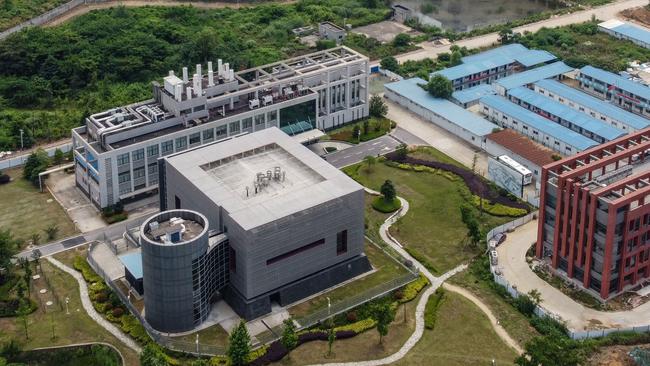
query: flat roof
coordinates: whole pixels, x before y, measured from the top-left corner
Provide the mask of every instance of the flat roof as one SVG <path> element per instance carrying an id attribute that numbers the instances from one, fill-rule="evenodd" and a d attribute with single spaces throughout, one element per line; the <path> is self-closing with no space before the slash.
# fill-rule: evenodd
<path id="1" fill-rule="evenodd" d="M 410 100 L 423 108 L 427 109 L 477 136 L 484 136 L 489 134 L 498 126 L 489 121 L 470 112 L 450 101 L 445 99 L 435 98 L 417 84 L 426 84 L 426 81 L 420 78 L 409 79 L 385 84 L 384 87 Z"/>
<path id="2" fill-rule="evenodd" d="M 607 21 L 606 21 L 599 24 L 600 27 L 607 29 L 620 34 L 626 37 L 634 39 L 647 44 L 650 44 L 650 31 L 648 30 L 630 23 L 621 21 L 617 19 L 612 19 Z"/>
<path id="3" fill-rule="evenodd" d="M 594 97 L 579 90 L 555 80 L 547 79 L 536 82 L 535 85 L 554 94 L 569 100 L 621 122 L 629 125 L 636 129 L 643 129 L 650 126 L 650 120 L 615 106 L 609 102 Z"/>
<path id="4" fill-rule="evenodd" d="M 461 59 L 464 63 L 468 63 L 486 60 L 496 56 L 505 56 L 510 58 L 526 67 L 548 62 L 555 60 L 557 57 L 548 51 L 542 50 L 531 50 L 520 44 L 516 43 L 498 47 L 472 55 L 466 56 Z"/>
<path id="5" fill-rule="evenodd" d="M 554 77 L 571 71 L 574 69 L 561 61 L 559 61 L 546 65 L 542 66 L 519 73 L 515 74 L 496 80 L 494 83 L 502 86 L 507 90 L 533 83 L 540 80 Z"/>
<path id="6" fill-rule="evenodd" d="M 507 65 L 516 61 L 510 57 L 503 55 L 495 55 L 492 57 L 469 63 L 463 63 L 459 65 L 433 72 L 431 75 L 442 75 L 451 80 L 453 80 L 469 76 L 474 74 L 483 72 L 495 68 Z"/>
<path id="7" fill-rule="evenodd" d="M 580 150 L 585 150 L 591 147 L 599 145 L 597 142 L 586 137 L 557 123 L 551 121 L 527 109 L 513 103 L 503 97 L 495 95 L 489 95 L 480 99 L 480 103 L 484 104 L 500 111 L 514 118 L 535 128 L 548 135 L 552 136 L 557 140 L 562 141 L 568 145 L 578 148 Z"/>
<path id="8" fill-rule="evenodd" d="M 140 251 L 138 251 L 118 256 L 119 259 L 125 267 L 131 274 L 136 279 L 140 279 L 143 277 L 142 256 Z"/>
<path id="9" fill-rule="evenodd" d="M 491 140 L 516 154 L 541 167 L 554 161 L 552 157 L 555 153 L 553 150 L 533 141 L 529 138 L 511 129 L 503 129 L 487 136 L 488 139 Z"/>
<path id="10" fill-rule="evenodd" d="M 626 91 L 650 101 L 650 88 L 644 85 L 621 76 L 589 65 L 587 65 L 580 69 L 581 74 L 606 83 L 606 84 L 613 85 L 622 90 Z"/>
<path id="11" fill-rule="evenodd" d="M 607 140 L 613 140 L 626 134 L 625 132 L 604 122 L 556 101 L 552 99 L 525 87 L 520 87 L 509 90 L 508 94 L 528 104 L 536 107 L 543 111 L 550 113 L 572 124 L 597 135 Z"/>
<path id="12" fill-rule="evenodd" d="M 452 97 L 462 104 L 468 103 L 470 102 L 479 100 L 483 96 L 493 94 L 497 94 L 493 87 L 489 84 L 480 84 L 480 85 L 454 92 L 453 91 Z"/>
<path id="13" fill-rule="evenodd" d="M 163 158 L 174 168 L 217 205 L 221 207 L 245 230 L 249 230 L 363 189 L 359 184 L 299 143 L 276 127 L 272 127 L 260 131 L 224 141 L 209 144 Z"/>

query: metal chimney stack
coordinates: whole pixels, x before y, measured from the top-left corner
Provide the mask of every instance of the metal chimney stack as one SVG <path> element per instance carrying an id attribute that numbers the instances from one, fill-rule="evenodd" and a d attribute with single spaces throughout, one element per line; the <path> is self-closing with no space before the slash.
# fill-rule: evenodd
<path id="1" fill-rule="evenodd" d="M 190 86 L 186 87 L 186 92 L 187 100 L 193 99 L 192 98 L 192 87 L 188 87 Z"/>
<path id="2" fill-rule="evenodd" d="M 169 71 L 169 76 L 174 76 L 174 71 L 172 70 Z"/>
<path id="3" fill-rule="evenodd" d="M 194 91 L 196 94 L 196 96 L 200 96 L 201 94 L 201 86 L 202 88 L 201 82 L 201 78 L 199 74 L 194 74 L 193 77 L 193 87 Z"/>
<path id="4" fill-rule="evenodd" d="M 218 59 L 218 62 L 217 73 L 219 77 L 223 77 L 223 66 L 222 59 Z"/>
<path id="5" fill-rule="evenodd" d="M 187 67 L 183 67 L 182 70 L 183 78 L 183 82 L 186 83 L 189 81 L 188 78 L 188 71 Z"/>
<path id="6" fill-rule="evenodd" d="M 202 77 L 202 68 L 201 64 L 197 64 L 196 67 L 196 74 L 200 75 L 198 76 L 201 77 Z"/>
<path id="7" fill-rule="evenodd" d="M 208 63 L 208 86 L 210 87 L 214 86 L 214 74 L 213 70 L 212 63 L 210 60 Z"/>

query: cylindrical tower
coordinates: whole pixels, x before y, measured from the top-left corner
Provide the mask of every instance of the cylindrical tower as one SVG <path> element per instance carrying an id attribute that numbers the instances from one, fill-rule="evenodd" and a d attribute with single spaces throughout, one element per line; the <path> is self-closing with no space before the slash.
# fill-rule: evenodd
<path id="1" fill-rule="evenodd" d="M 170 210 L 156 214 L 145 221 L 140 230 L 140 241 L 142 254 L 145 312 L 146 321 L 155 329 L 162 332 L 184 332 L 192 329 L 209 315 L 209 296 L 205 296 L 199 268 L 209 247 L 209 224 L 207 218 L 198 212 L 187 210 Z"/>

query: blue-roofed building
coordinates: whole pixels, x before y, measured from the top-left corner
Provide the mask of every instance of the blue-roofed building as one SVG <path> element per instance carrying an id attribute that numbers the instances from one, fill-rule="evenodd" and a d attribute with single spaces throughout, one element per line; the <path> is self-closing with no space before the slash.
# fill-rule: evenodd
<path id="1" fill-rule="evenodd" d="M 476 104 L 478 104 L 478 100 L 482 97 L 486 95 L 492 95 L 497 93 L 490 84 L 482 84 L 470 88 L 459 91 L 454 92 L 452 95 L 452 101 L 458 104 L 464 108 L 470 107 Z"/>
<path id="2" fill-rule="evenodd" d="M 617 38 L 620 39 L 628 40 L 644 48 L 650 48 L 650 31 L 639 26 L 616 19 L 612 19 L 598 24 L 599 30 Z"/>
<path id="3" fill-rule="evenodd" d="M 650 89 L 648 86 L 638 83 L 616 74 L 589 65 L 581 68 L 578 77 L 581 89 L 608 100 L 625 109 L 635 113 L 650 117 Z"/>
<path id="4" fill-rule="evenodd" d="M 572 155 L 598 145 L 598 143 L 580 134 L 511 102 L 505 98 L 497 95 L 489 95 L 481 98 L 479 102 L 481 110 L 487 117 L 490 120 L 502 127 L 514 130 L 545 146 L 550 148 L 564 155 Z"/>
<path id="5" fill-rule="evenodd" d="M 485 51 L 474 55 L 466 56 L 461 59 L 464 63 L 469 63 L 476 62 L 488 59 L 497 55 L 506 56 L 514 60 L 526 68 L 544 63 L 552 62 L 558 58 L 556 56 L 547 51 L 541 50 L 531 50 L 520 44 L 515 43 L 502 46 Z"/>
<path id="6" fill-rule="evenodd" d="M 573 70 L 575 70 L 563 62 L 560 61 L 542 66 L 519 73 L 497 80 L 494 84 L 495 89 L 499 95 L 505 96 L 508 92 L 511 89 L 532 84 L 540 80 L 553 78 L 556 79 L 563 79 L 565 74 Z"/>
<path id="7" fill-rule="evenodd" d="M 424 79 L 416 78 L 384 84 L 384 96 L 396 103 L 401 105 L 425 119 L 450 132 L 475 146 L 484 149 L 486 141 L 486 136 L 493 132 L 498 126 L 470 112 L 448 100 L 433 97 L 417 84 L 427 84 Z"/>
<path id="8" fill-rule="evenodd" d="M 557 102 L 552 99 L 525 87 L 519 87 L 507 91 L 511 101 L 540 115 L 554 122 L 562 125 L 600 143 L 610 141 L 625 135 L 625 132 L 604 122 L 579 111 Z"/>
<path id="9" fill-rule="evenodd" d="M 143 280 L 143 273 L 142 256 L 140 251 L 138 251 L 118 256 L 119 259 L 125 268 L 125 278 L 132 288 L 136 290 L 140 295 L 144 295 Z"/>
<path id="10" fill-rule="evenodd" d="M 614 105 L 609 102 L 594 97 L 579 90 L 557 81 L 547 79 L 535 83 L 533 87 L 535 91 L 569 107 L 592 116 L 592 117 L 605 122 L 628 133 L 647 128 L 650 126 L 650 120 L 638 115 L 629 112 Z"/>
<path id="11" fill-rule="evenodd" d="M 520 44 L 510 44 L 485 51 L 474 55 L 466 56 L 462 58 L 462 64 L 432 73 L 432 75 L 442 75 L 451 80 L 455 91 L 462 90 L 482 84 L 491 83 L 496 80 L 537 65 L 547 63 L 556 60 L 555 56 L 547 51 L 539 50 L 530 50 Z"/>

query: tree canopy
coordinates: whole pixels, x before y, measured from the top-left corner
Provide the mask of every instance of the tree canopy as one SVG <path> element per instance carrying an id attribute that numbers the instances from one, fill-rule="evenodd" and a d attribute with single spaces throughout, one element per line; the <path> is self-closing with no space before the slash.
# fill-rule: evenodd
<path id="1" fill-rule="evenodd" d="M 395 188 L 393 184 L 390 180 L 385 180 L 380 189 L 380 191 L 385 201 L 390 202 L 392 202 L 396 197 L 396 192 Z"/>
<path id="2" fill-rule="evenodd" d="M 30 155 L 25 163 L 23 170 L 23 177 L 31 182 L 36 185 L 39 183 L 39 174 L 47 169 L 50 164 L 50 159 L 46 151 L 42 149 L 38 149 Z"/>
<path id="3" fill-rule="evenodd" d="M 425 89 L 433 96 L 437 98 L 449 98 L 453 92 L 451 81 L 445 77 L 441 75 L 437 74 L 430 78 L 429 82 L 425 85 Z"/>
<path id="4" fill-rule="evenodd" d="M 373 95 L 370 99 L 369 112 L 371 116 L 377 117 L 382 118 L 380 117 L 385 117 L 388 112 L 388 107 L 381 96 L 377 95 Z"/>
<path id="5" fill-rule="evenodd" d="M 244 321 L 242 320 L 235 328 L 229 336 L 229 345 L 227 351 L 227 355 L 229 358 L 232 365 L 237 366 L 245 365 L 248 361 L 248 357 L 251 350 L 250 337 Z"/>
<path id="6" fill-rule="evenodd" d="M 380 65 L 382 69 L 391 71 L 395 72 L 399 69 L 399 64 L 395 57 L 391 56 L 387 56 L 383 58 L 382 58 L 380 62 Z"/>

